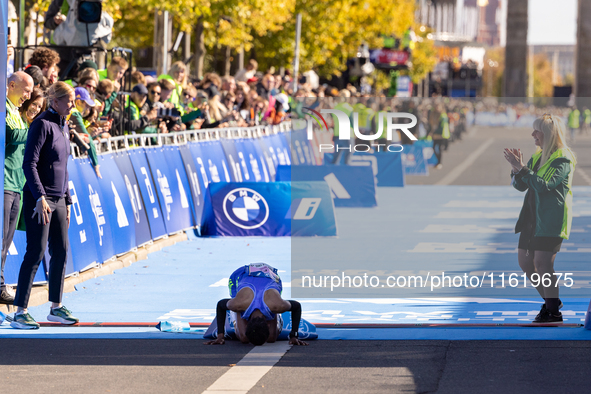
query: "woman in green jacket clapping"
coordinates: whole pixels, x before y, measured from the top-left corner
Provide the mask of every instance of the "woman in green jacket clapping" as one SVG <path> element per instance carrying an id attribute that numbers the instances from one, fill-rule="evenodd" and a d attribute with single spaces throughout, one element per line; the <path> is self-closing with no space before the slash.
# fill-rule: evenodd
<path id="1" fill-rule="evenodd" d="M 564 238 L 568 240 L 572 219 L 572 181 L 576 162 L 575 155 L 566 144 L 565 127 L 561 119 L 548 113 L 535 120 L 532 135 L 538 148 L 526 165 L 523 164 L 523 155 L 519 149 L 505 149 L 505 157 L 512 167 L 512 184 L 518 191 L 527 191 L 524 202 L 515 230 L 520 235 L 518 247 L 518 260 L 520 266 L 545 301 L 534 322 L 538 323 L 559 322 L 563 320 L 560 311 L 562 304 L 558 296 L 558 277 L 554 270 L 554 261 Z"/>

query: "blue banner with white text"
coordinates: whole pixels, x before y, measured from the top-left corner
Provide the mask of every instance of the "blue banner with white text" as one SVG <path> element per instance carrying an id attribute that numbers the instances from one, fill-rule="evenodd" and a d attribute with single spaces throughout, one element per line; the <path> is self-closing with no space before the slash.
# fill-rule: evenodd
<path id="1" fill-rule="evenodd" d="M 405 174 L 410 175 L 428 175 L 427 163 L 424 159 L 423 152 L 423 146 L 412 144 L 414 145 L 403 145 L 404 149 L 401 153 L 402 158 L 405 170 Z"/>
<path id="2" fill-rule="evenodd" d="M 169 234 L 184 230 L 193 226 L 194 222 L 188 185 L 187 185 L 181 158 L 177 151 L 175 152 L 181 164 L 176 161 L 174 155 L 169 153 L 165 154 L 165 147 L 158 147 L 154 148 L 144 148 L 158 194 L 161 209 L 167 233 Z M 181 178 L 181 171 L 185 179 L 184 183 Z M 170 153 L 170 148 L 166 150 Z M 171 160 L 170 165 L 167 160 Z"/>
<path id="3" fill-rule="evenodd" d="M 332 165 L 314 166 L 301 165 L 297 166 L 278 166 L 276 181 L 283 181 L 304 182 L 313 181 L 325 181 L 331 190 L 334 200 L 335 207 L 372 207 L 377 206 L 375 182 L 374 176 L 372 168 L 365 166 L 360 167 L 356 166 Z"/>
<path id="4" fill-rule="evenodd" d="M 144 208 L 145 207 L 151 233 L 153 239 L 157 239 L 162 237 L 167 234 L 162 212 L 156 187 L 144 149 L 140 148 L 138 149 L 132 149 L 128 151 L 130 161 L 131 161 L 138 183 L 143 204 Z"/>
<path id="5" fill-rule="evenodd" d="M 144 206 L 142 197 L 140 193 L 140 187 L 133 168 L 128 152 L 115 152 L 113 157 L 123 178 L 127 192 L 127 198 L 129 199 L 133 213 L 132 217 L 135 229 L 135 245 L 140 246 L 152 240 L 149 222 L 148 220 L 146 207 Z"/>

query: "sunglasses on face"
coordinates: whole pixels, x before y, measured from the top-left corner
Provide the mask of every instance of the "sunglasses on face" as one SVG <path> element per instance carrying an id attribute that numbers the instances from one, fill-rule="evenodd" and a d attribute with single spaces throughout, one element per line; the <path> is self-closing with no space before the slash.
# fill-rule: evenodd
<path id="1" fill-rule="evenodd" d="M 161 93 L 162 92 L 154 91 L 150 91 L 151 94 L 156 95 L 160 95 Z"/>
<path id="2" fill-rule="evenodd" d="M 86 84 L 85 87 L 88 89 L 96 90 L 97 87 L 95 86 Z"/>

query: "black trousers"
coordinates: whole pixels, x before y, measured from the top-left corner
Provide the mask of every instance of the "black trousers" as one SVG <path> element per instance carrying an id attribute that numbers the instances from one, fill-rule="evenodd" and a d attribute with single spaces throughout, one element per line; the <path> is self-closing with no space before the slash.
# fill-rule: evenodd
<path id="1" fill-rule="evenodd" d="M 433 142 L 433 147 L 434 153 L 438 161 L 438 163 L 436 164 L 441 164 L 442 160 L 442 150 L 444 149 L 446 140 L 440 139 L 434 139 Z"/>
<path id="2" fill-rule="evenodd" d="M 1 255 L 0 280 L 0 286 L 4 286 L 5 282 L 4 275 L 4 269 L 8 251 L 12 243 L 18 221 L 20 202 L 20 193 L 12 191 L 4 191 L 4 212 L 3 235 L 3 241 Z"/>
<path id="3" fill-rule="evenodd" d="M 49 252 L 51 257 L 49 265 L 49 302 L 61 303 L 67 258 L 68 244 L 67 208 L 65 198 L 51 197 L 45 197 L 51 209 L 49 217 L 49 223 L 45 225 L 39 224 L 37 215 L 32 218 L 36 204 L 36 200 L 30 192 L 26 191 L 23 194 L 23 206 L 26 228 L 27 248 L 20 270 L 14 306 L 27 308 L 31 290 L 36 272 L 44 256 L 46 248 L 49 242 Z"/>

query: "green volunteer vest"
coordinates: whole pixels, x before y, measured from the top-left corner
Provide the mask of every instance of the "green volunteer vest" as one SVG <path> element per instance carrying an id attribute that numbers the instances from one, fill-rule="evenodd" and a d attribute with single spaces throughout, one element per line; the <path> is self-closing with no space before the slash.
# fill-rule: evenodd
<path id="1" fill-rule="evenodd" d="M 580 116 L 580 114 L 579 110 L 574 110 L 569 113 L 568 120 L 568 126 L 571 128 L 579 128 L 580 126 L 579 120 Z"/>
<path id="2" fill-rule="evenodd" d="M 347 115 L 347 116 L 350 120 L 353 110 L 353 107 L 349 104 L 345 102 L 344 102 L 337 104 L 334 109 L 339 110 Z M 339 137 L 339 125 L 337 117 L 331 114 L 332 118 L 333 116 L 334 125 L 333 129 L 334 133 L 334 137 Z"/>

